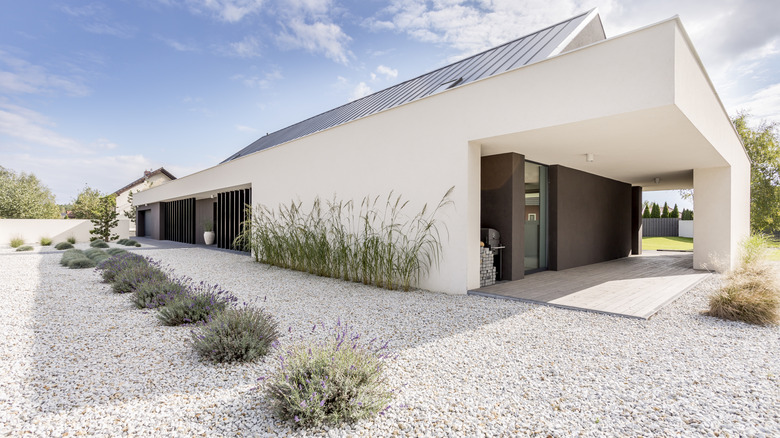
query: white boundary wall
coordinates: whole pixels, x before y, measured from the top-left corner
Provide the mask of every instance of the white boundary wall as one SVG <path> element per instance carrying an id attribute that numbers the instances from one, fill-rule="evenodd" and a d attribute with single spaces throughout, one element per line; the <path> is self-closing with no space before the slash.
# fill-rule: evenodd
<path id="1" fill-rule="evenodd" d="M 693 238 L 694 230 L 694 220 L 680 220 L 678 223 L 678 237 Z"/>
<path id="2" fill-rule="evenodd" d="M 80 219 L 0 219 L 0 247 L 10 246 L 11 239 L 21 237 L 27 245 L 39 244 L 42 237 L 52 238 L 54 244 L 65 241 L 70 237 L 75 237 L 77 242 L 88 242 L 91 236 L 90 232 L 94 227 L 90 220 Z M 113 234 L 118 234 L 120 239 L 129 237 L 129 227 L 130 221 L 126 219 L 120 219 L 118 225 L 112 230 Z"/>

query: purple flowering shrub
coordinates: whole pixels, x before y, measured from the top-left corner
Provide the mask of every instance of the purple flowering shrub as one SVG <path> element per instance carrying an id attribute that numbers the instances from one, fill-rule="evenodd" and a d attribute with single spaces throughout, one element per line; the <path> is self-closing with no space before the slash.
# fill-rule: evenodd
<path id="1" fill-rule="evenodd" d="M 214 316 L 235 303 L 238 299 L 230 293 L 217 286 L 201 282 L 197 284 L 193 284 L 186 292 L 173 296 L 164 306 L 157 308 L 157 317 L 163 325 L 170 326 L 203 322 L 207 322 Z"/>
<path id="2" fill-rule="evenodd" d="M 208 323 L 191 332 L 191 342 L 194 349 L 201 357 L 207 360 L 220 363 L 239 362 L 249 362 L 267 355 L 272 345 L 279 337 L 277 324 L 271 315 L 262 309 L 251 307 L 245 304 L 242 308 L 228 308 L 212 317 Z"/>
<path id="3" fill-rule="evenodd" d="M 381 344 L 375 339 L 364 343 L 359 334 L 353 332 L 351 328 L 339 322 L 333 330 L 335 336 L 330 337 L 325 341 L 311 346 L 302 344 L 280 352 L 278 359 L 281 367 L 269 380 L 265 394 L 274 412 L 280 419 L 290 421 L 300 427 L 320 426 L 326 424 L 335 425 L 350 423 L 384 413 L 388 408 L 394 392 L 389 389 L 384 373 L 385 362 L 388 357 L 388 343 Z"/>
<path id="4" fill-rule="evenodd" d="M 139 255 L 126 252 L 125 253 L 113 255 L 113 256 L 98 263 L 97 268 L 100 272 L 103 281 L 107 283 L 112 283 L 115 277 L 118 273 L 127 269 L 131 266 L 140 265 L 145 265 L 149 263 L 147 259 Z"/>
<path id="5" fill-rule="evenodd" d="M 155 309 L 165 305 L 175 297 L 181 294 L 187 293 L 189 290 L 190 278 L 154 278 L 142 283 L 132 292 L 131 301 L 138 309 Z"/>
<path id="6" fill-rule="evenodd" d="M 137 290 L 143 284 L 147 282 L 158 281 L 164 281 L 169 277 L 160 268 L 158 263 L 149 260 L 147 263 L 130 263 L 122 268 L 114 276 L 111 282 L 113 291 L 117 293 L 131 293 Z"/>

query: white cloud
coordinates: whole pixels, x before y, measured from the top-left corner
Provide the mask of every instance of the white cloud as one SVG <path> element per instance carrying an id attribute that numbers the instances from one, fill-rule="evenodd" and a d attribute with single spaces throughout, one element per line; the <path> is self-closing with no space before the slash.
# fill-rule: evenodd
<path id="1" fill-rule="evenodd" d="M 612 9 L 613 0 L 598 0 L 586 3 L 579 0 L 531 0 L 520 2 L 513 0 L 485 0 L 478 2 L 467 0 L 446 0 L 431 2 L 424 0 L 395 0 L 377 15 L 366 20 L 365 24 L 373 30 L 402 32 L 419 41 L 445 45 L 458 51 L 460 57 L 481 51 L 566 19 L 577 13 L 584 12 L 598 5 L 603 13 Z"/>
<path id="2" fill-rule="evenodd" d="M 776 83 L 767 87 L 760 89 L 748 97 L 742 102 L 735 105 L 737 110 L 743 110 L 749 112 L 754 120 L 766 120 L 772 122 L 780 123 L 780 83 Z"/>
<path id="3" fill-rule="evenodd" d="M 260 57 L 260 42 L 255 36 L 246 36 L 243 40 L 236 42 L 230 44 L 227 53 L 233 56 L 244 58 Z"/>
<path id="4" fill-rule="evenodd" d="M 260 12 L 265 2 L 262 0 L 188 0 L 187 3 L 192 12 L 206 14 L 214 16 L 223 21 L 231 23 L 241 21 L 245 16 Z"/>
<path id="5" fill-rule="evenodd" d="M 360 82 L 353 90 L 349 100 L 353 101 L 366 96 L 372 93 L 374 91 L 364 82 Z"/>
<path id="6" fill-rule="evenodd" d="M 73 96 L 83 96 L 89 94 L 90 90 L 86 87 L 78 77 L 67 77 L 49 73 L 45 67 L 32 64 L 22 59 L 0 50 L 0 92 L 15 94 L 34 94 L 60 92 Z"/>
<path id="7" fill-rule="evenodd" d="M 241 132 L 245 132 L 252 133 L 257 132 L 257 129 L 248 126 L 242 125 L 235 125 L 236 129 Z"/>
<path id="8" fill-rule="evenodd" d="M 41 114 L 25 108 L 10 104 L 2 103 L 0 107 L 0 135 L 4 135 L 19 141 L 28 148 L 48 147 L 74 153 L 86 153 L 90 150 L 73 139 L 59 134 L 51 129 L 54 124 Z"/>
<path id="9" fill-rule="evenodd" d="M 132 38 L 138 29 L 134 27 L 114 22 L 111 18 L 111 11 L 105 4 L 94 2 L 81 7 L 69 6 L 61 6 L 60 10 L 73 17 L 78 21 L 82 23 L 82 28 L 88 32 L 97 34 L 108 35 L 124 38 Z"/>
<path id="10" fill-rule="evenodd" d="M 397 78 L 398 74 L 398 70 L 383 65 L 379 65 L 376 70 L 377 73 L 385 76 L 386 79 L 393 79 Z"/>
<path id="11" fill-rule="evenodd" d="M 231 77 L 232 80 L 241 81 L 246 86 L 250 88 L 269 89 L 273 82 L 274 82 L 284 78 L 279 70 L 272 70 L 274 71 L 268 72 L 261 76 L 247 76 L 242 74 L 238 74 Z"/>
<path id="12" fill-rule="evenodd" d="M 163 42 L 167 45 L 175 50 L 182 52 L 196 52 L 200 49 L 194 44 L 188 44 L 172 39 L 159 36 L 156 38 Z"/>
<path id="13" fill-rule="evenodd" d="M 301 48 L 311 53 L 320 53 L 332 60 L 339 63 L 344 64 L 348 64 L 348 58 L 351 54 L 345 46 L 352 39 L 343 32 L 339 26 L 333 23 L 317 22 L 309 24 L 299 18 L 290 21 L 283 32 L 277 37 L 277 41 L 282 48 L 291 49 Z"/>

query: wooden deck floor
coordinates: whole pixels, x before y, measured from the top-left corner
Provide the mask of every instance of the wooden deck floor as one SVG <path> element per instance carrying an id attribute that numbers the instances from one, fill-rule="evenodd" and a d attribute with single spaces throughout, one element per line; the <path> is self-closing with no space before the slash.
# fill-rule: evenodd
<path id="1" fill-rule="evenodd" d="M 563 307 L 647 319 L 705 278 L 709 272 L 692 270 L 693 260 L 692 253 L 646 251 L 643 255 L 630 257 L 561 271 L 545 271 L 529 275 L 518 281 L 504 282 L 470 291 L 469 294 L 534 302 Z"/>

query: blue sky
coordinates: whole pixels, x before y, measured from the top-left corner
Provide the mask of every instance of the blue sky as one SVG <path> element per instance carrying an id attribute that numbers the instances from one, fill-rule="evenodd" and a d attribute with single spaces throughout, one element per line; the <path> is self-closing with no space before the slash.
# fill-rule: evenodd
<path id="1" fill-rule="evenodd" d="M 768 0 L 623 1 L 605 0 L 440 0 L 348 1 L 326 0 L 175 0 L 49 1 L 27 0 L 4 2 L 0 8 L 0 165 L 18 172 L 33 172 L 54 192 L 59 203 L 70 202 L 85 185 L 110 193 L 142 175 L 144 170 L 164 166 L 178 177 L 215 165 L 260 136 L 489 47 L 494 46 L 599 6 L 608 38 L 679 14 L 730 114 L 747 108 L 759 119 L 780 120 L 780 11 Z M 686 205 L 672 192 L 662 192 L 645 199 Z"/>

